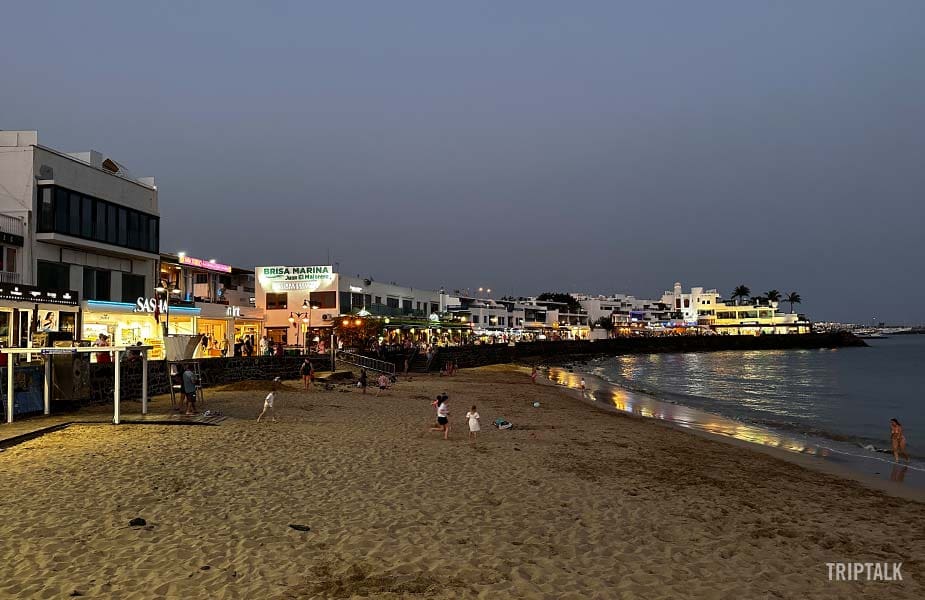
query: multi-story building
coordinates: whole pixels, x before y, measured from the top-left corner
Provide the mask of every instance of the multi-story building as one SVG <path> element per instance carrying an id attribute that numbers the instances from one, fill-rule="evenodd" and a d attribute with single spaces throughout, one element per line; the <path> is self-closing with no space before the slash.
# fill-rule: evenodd
<path id="1" fill-rule="evenodd" d="M 692 287 L 690 293 L 684 293 L 680 282 L 675 282 L 673 290 L 665 291 L 660 302 L 673 309 L 676 318 L 680 318 L 686 326 L 697 326 L 712 327 L 715 320 L 716 307 L 720 300 L 720 295 L 716 289 L 705 290 L 701 287 Z"/>
<path id="2" fill-rule="evenodd" d="M 657 324 L 663 324 L 671 319 L 672 311 L 667 304 L 655 300 L 639 299 L 631 295 L 623 294 L 616 294 L 609 296 L 592 296 L 584 294 L 571 294 L 588 314 L 589 321 L 593 324 L 598 324 L 602 322 L 610 322 L 610 328 L 620 332 L 633 327 L 648 327 Z"/>
<path id="3" fill-rule="evenodd" d="M 153 178 L 133 176 L 124 166 L 98 152 L 65 153 L 39 144 L 37 131 L 0 131 L 0 211 L 6 218 L 0 220 L 3 237 L 3 284 L 22 285 L 17 289 L 2 289 L 0 297 L 25 293 L 39 302 L 29 302 L 29 309 L 13 300 L 6 300 L 0 322 L 0 334 L 6 331 L 6 339 L 0 342 L 16 345 L 29 344 L 31 332 L 42 331 L 69 334 L 79 339 L 94 339 L 101 333 L 109 334 L 117 346 L 147 340 L 153 332 L 153 321 L 148 325 L 147 313 L 138 310 L 137 299 L 152 297 L 156 283 L 160 228 L 157 189 Z M 79 295 L 83 301 L 78 307 L 76 300 Z"/>
<path id="4" fill-rule="evenodd" d="M 813 324 L 802 314 L 778 312 L 778 303 L 764 300 L 751 301 L 746 305 L 738 305 L 731 302 L 723 302 L 716 306 L 715 318 L 711 324 L 712 329 L 721 334 L 732 335 L 792 334 L 811 333 Z"/>

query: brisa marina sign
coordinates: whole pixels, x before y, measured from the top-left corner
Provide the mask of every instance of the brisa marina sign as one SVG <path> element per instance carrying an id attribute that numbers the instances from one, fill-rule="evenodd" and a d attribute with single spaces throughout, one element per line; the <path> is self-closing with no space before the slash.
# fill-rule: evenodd
<path id="1" fill-rule="evenodd" d="M 274 266 L 257 268 L 257 277 L 260 284 L 265 290 L 278 291 L 301 290 L 314 290 L 322 286 L 333 283 L 334 277 L 332 266 L 328 265 L 321 266 Z"/>

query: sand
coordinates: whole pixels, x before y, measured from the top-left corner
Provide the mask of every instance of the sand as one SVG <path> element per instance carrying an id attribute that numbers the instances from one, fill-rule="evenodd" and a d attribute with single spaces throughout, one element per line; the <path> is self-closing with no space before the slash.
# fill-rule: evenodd
<path id="1" fill-rule="evenodd" d="M 254 423 L 264 395 L 257 391 L 207 391 L 206 407 L 230 417 L 218 426 L 94 425 L 73 426 L 0 452 L 1 598 L 65 598 L 76 592 L 88 598 L 771 598 L 922 598 L 925 545 L 925 505 L 894 497 L 757 452 L 682 432 L 651 420 L 600 413 L 559 388 L 531 384 L 527 375 L 511 366 L 467 370 L 452 378 L 414 377 L 378 398 L 353 388 L 305 393 L 296 381 L 276 393 L 278 423 Z M 830 582 L 826 562 L 902 561 L 903 582 Z M 451 432 L 449 442 L 425 429 L 434 421 L 430 399 L 444 389 L 450 394 Z M 484 429 L 475 448 L 467 442 L 464 414 L 477 403 Z M 518 425 L 513 431 L 497 431 L 490 423 L 501 416 Z M 133 517 L 145 518 L 146 527 L 128 527 Z M 169 399 L 157 398 L 153 409 L 169 407 Z M 288 527 L 292 524 L 309 526 L 307 533 Z"/>

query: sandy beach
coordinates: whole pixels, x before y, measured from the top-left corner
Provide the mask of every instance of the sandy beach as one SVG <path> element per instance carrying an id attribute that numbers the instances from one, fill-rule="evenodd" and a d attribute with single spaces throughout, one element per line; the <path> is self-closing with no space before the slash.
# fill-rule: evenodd
<path id="1" fill-rule="evenodd" d="M 206 408 L 228 416 L 219 426 L 75 425 L 0 452 L 0 560 L 6 566 L 0 581 L 0 598 L 39 598 L 391 598 L 922 598 L 925 594 L 925 504 L 895 497 L 752 450 L 679 431 L 649 419 L 605 413 L 583 403 L 575 392 L 548 385 L 532 385 L 525 371 L 502 365 L 464 371 L 451 378 L 424 376 L 403 380 L 381 398 L 347 386 L 304 392 L 298 382 L 284 382 L 276 397 L 277 422 L 255 423 L 266 389 L 208 390 Z M 826 562 L 902 562 L 902 582 L 829 582 Z M 444 390 L 450 395 L 450 440 L 425 430 L 434 422 L 433 397 Z M 473 448 L 467 441 L 464 414 L 476 403 L 484 430 Z M 490 425 L 499 416 L 516 424 L 512 431 L 499 431 Z M 147 520 L 145 528 L 128 526 L 135 516 Z M 153 410 L 166 410 L 168 399 L 157 398 Z"/>

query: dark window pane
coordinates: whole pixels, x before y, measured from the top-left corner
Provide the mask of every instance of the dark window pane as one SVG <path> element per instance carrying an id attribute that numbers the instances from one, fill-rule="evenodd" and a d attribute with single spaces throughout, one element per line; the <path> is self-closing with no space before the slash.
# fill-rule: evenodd
<path id="1" fill-rule="evenodd" d="M 68 234 L 76 236 L 80 236 L 80 207 L 81 209 L 80 195 L 75 193 L 69 193 L 69 225 L 67 231 Z"/>
<path id="2" fill-rule="evenodd" d="M 147 221 L 149 218 L 148 216 L 143 214 L 139 214 L 139 249 L 147 250 L 148 246 L 148 226 Z"/>
<path id="3" fill-rule="evenodd" d="M 107 209 L 108 215 L 107 242 L 111 244 L 118 244 L 118 208 L 114 205 L 108 205 Z"/>
<path id="4" fill-rule="evenodd" d="M 331 309 L 336 308 L 337 293 L 333 291 L 326 292 L 310 292 L 310 303 L 320 309 Z"/>
<path id="5" fill-rule="evenodd" d="M 118 241 L 118 245 L 127 246 L 128 223 L 127 209 L 121 207 L 118 209 L 119 213 L 119 222 Z"/>
<path id="6" fill-rule="evenodd" d="M 84 268 L 83 273 L 83 295 L 85 299 L 96 299 L 96 291 L 95 287 L 96 285 L 95 270 L 88 268 Z"/>
<path id="7" fill-rule="evenodd" d="M 54 190 L 49 187 L 39 189 L 39 214 L 38 231 L 43 232 L 52 232 L 54 229 L 54 200 L 53 196 Z"/>
<path id="8" fill-rule="evenodd" d="M 96 201 L 95 204 L 95 218 L 94 239 L 97 241 L 105 242 L 107 231 L 106 221 L 107 217 L 106 206 L 103 202 Z"/>
<path id="9" fill-rule="evenodd" d="M 152 253 L 156 253 L 159 251 L 158 234 L 157 227 L 158 229 L 158 219 L 152 216 L 149 221 L 149 237 L 147 250 Z"/>
<path id="10" fill-rule="evenodd" d="M 144 276 L 140 275 L 122 273 L 122 302 L 134 303 L 138 298 L 146 296 L 145 291 L 145 280 Z"/>
<path id="11" fill-rule="evenodd" d="M 102 300 L 111 300 L 111 271 L 96 271 L 97 275 L 96 287 L 97 299 Z"/>
<path id="12" fill-rule="evenodd" d="M 41 288 L 61 290 L 62 289 L 70 289 L 70 266 L 66 264 L 37 261 L 37 286 Z"/>
<path id="13" fill-rule="evenodd" d="M 86 238 L 91 238 L 93 234 L 93 228 L 94 220 L 93 209 L 94 201 L 91 197 L 82 196 L 81 221 L 81 235 Z"/>
<path id="14" fill-rule="evenodd" d="M 134 211 L 130 211 L 128 215 L 128 246 L 132 248 L 136 248 L 139 246 L 138 223 L 138 213 Z"/>
<path id="15" fill-rule="evenodd" d="M 68 230 L 68 193 L 64 190 L 56 188 L 54 192 L 55 194 L 54 204 L 55 208 L 55 220 L 54 231 L 61 233 L 66 233 Z"/>

